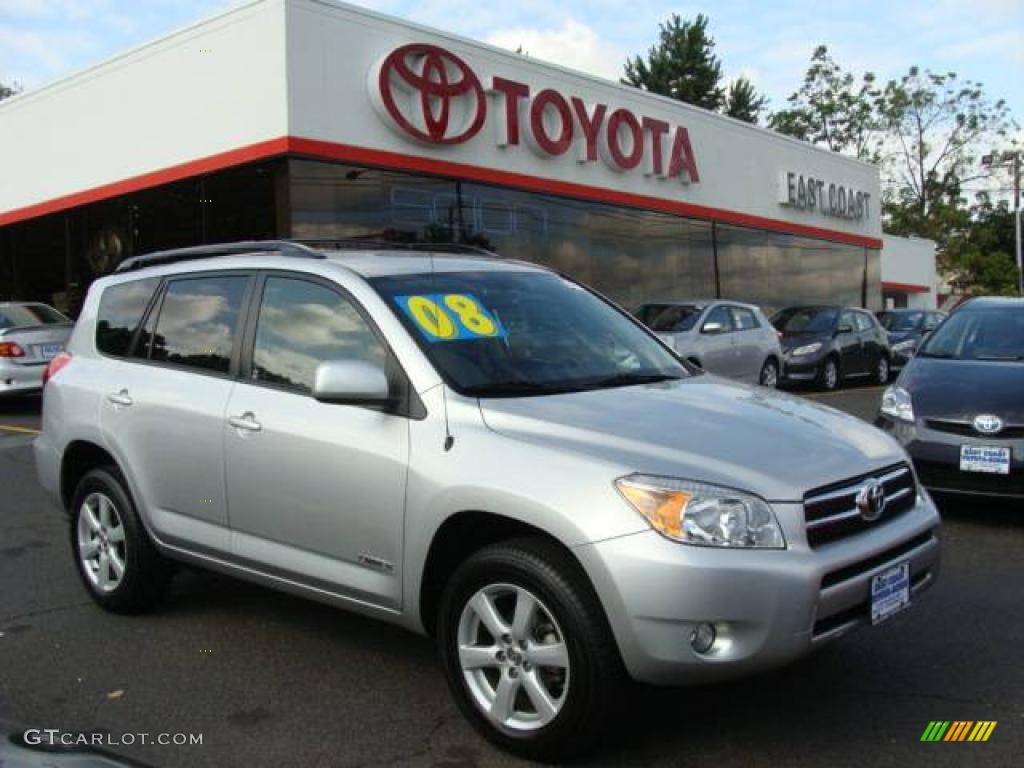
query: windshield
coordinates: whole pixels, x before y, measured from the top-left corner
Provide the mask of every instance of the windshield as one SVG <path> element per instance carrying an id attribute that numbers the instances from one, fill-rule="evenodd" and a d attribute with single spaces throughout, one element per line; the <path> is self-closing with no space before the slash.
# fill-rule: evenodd
<path id="1" fill-rule="evenodd" d="M 374 278 L 369 281 L 400 318 L 446 381 L 460 393 L 480 397 L 528 396 L 653 382 L 686 377 L 689 372 L 671 353 L 623 313 L 575 283 L 552 273 L 513 271 L 482 271 L 405 275 Z"/>
<path id="2" fill-rule="evenodd" d="M 71 323 L 69 319 L 56 310 L 44 304 L 28 304 L 26 305 L 11 305 L 4 307 L 0 307 L 0 330 L 23 326 L 32 326 Z"/>
<path id="3" fill-rule="evenodd" d="M 659 332 L 682 332 L 691 330 L 695 325 L 701 313 L 701 308 L 690 305 L 651 304 L 642 306 L 633 313 L 646 325 L 653 330 Z"/>
<path id="4" fill-rule="evenodd" d="M 928 339 L 918 356 L 968 360 L 1013 361 L 1024 361 L 1024 306 L 961 310 L 955 313 L 940 326 Z"/>
<path id="5" fill-rule="evenodd" d="M 896 333 L 914 331 L 920 329 L 923 322 L 924 316 L 924 312 L 911 312 L 903 313 L 883 312 L 878 315 L 879 322 L 885 330 Z"/>
<path id="6" fill-rule="evenodd" d="M 772 325 L 779 331 L 785 334 L 822 334 L 831 332 L 836 325 L 839 312 L 834 308 L 810 307 L 783 309 L 772 318 Z"/>

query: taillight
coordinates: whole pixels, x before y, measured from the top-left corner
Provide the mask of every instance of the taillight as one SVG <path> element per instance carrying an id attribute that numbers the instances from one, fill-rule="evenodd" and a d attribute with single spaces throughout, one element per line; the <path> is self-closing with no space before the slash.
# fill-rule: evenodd
<path id="1" fill-rule="evenodd" d="M 14 342 L 0 342 L 0 358 L 19 358 L 25 356 L 25 351 L 20 345 Z"/>
<path id="2" fill-rule="evenodd" d="M 72 358 L 70 354 L 66 353 L 60 353 L 51 360 L 44 371 L 43 376 L 43 386 L 65 367 L 69 364 Z"/>

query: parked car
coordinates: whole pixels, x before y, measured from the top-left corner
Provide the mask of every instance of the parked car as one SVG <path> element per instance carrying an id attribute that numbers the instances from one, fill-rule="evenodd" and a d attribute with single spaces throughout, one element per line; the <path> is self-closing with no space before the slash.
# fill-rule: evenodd
<path id="1" fill-rule="evenodd" d="M 632 313 L 681 356 L 711 373 L 771 387 L 777 386 L 782 362 L 782 351 L 777 334 L 769 321 L 756 306 L 733 301 L 713 300 L 650 302 L 637 308 Z"/>
<path id="2" fill-rule="evenodd" d="M 2 302 L 0 306 L 0 395 L 34 392 L 40 390 L 46 365 L 63 350 L 71 331 L 72 321 L 54 308 L 42 303 L 28 302 Z"/>
<path id="3" fill-rule="evenodd" d="M 783 309 L 773 316 L 772 323 L 781 335 L 781 341 L 784 352 L 784 378 L 793 382 L 814 382 L 826 390 L 837 389 L 847 378 L 872 377 L 880 384 L 888 383 L 890 375 L 891 351 L 887 335 L 874 316 L 866 310 L 850 307 L 816 306 L 795 306 Z"/>
<path id="4" fill-rule="evenodd" d="M 347 250 L 321 251 L 290 243 L 235 244 L 135 257 L 92 285 L 66 352 L 50 363 L 35 454 L 41 484 L 69 515 L 71 553 L 87 594 L 106 610 L 129 613 L 153 606 L 167 586 L 177 559 L 364 613 L 435 637 L 450 690 L 463 713 L 487 737 L 512 752 L 552 761 L 585 749 L 610 725 L 626 676 L 660 685 L 712 681 L 785 664 L 858 626 L 879 622 L 899 611 L 937 578 L 939 517 L 928 495 L 919 490 L 904 451 L 889 436 L 854 417 L 791 396 L 710 376 L 676 357 L 636 319 L 583 286 L 541 267 L 431 246 L 426 253 L 357 241 Z"/>
<path id="5" fill-rule="evenodd" d="M 883 397 L 877 424 L 902 443 L 913 459 L 922 483 L 936 491 L 1024 499 L 1024 299 L 975 298 L 958 307 L 930 336 Z"/>
<path id="6" fill-rule="evenodd" d="M 913 355 L 918 346 L 938 325 L 946 317 L 946 313 L 935 310 L 903 309 L 893 309 L 875 313 L 879 323 L 887 332 L 891 348 L 890 366 L 893 371 L 901 369 Z"/>

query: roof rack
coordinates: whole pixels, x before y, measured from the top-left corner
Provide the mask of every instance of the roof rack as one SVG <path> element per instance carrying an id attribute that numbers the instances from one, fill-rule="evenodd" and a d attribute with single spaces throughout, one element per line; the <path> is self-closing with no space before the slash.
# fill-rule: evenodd
<path id="1" fill-rule="evenodd" d="M 117 266 L 114 272 L 125 272 L 143 268 L 209 257 L 258 253 L 275 253 L 283 256 L 303 258 L 324 259 L 324 255 L 315 249 L 293 241 L 276 240 L 251 241 L 206 245 L 159 251 L 128 258 Z"/>
<path id="2" fill-rule="evenodd" d="M 361 249 L 466 254 L 498 258 L 496 253 L 480 247 L 466 244 L 452 243 L 404 242 L 386 240 L 351 238 L 311 239 L 248 241 L 197 246 L 159 251 L 132 257 L 125 260 L 116 267 L 115 272 L 120 273 L 148 267 L 210 257 L 262 253 L 271 253 L 289 257 L 324 259 L 323 250 L 357 250 Z"/>

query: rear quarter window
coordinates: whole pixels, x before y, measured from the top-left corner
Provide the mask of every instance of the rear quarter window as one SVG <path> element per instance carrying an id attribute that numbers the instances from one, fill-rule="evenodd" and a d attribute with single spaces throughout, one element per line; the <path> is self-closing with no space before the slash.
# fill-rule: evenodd
<path id="1" fill-rule="evenodd" d="M 132 340 L 153 295 L 160 283 L 160 278 L 148 278 L 141 280 L 123 283 L 107 287 L 102 294 L 97 317 L 96 332 L 96 346 L 101 353 L 116 357 L 126 357 L 129 353 Z"/>

